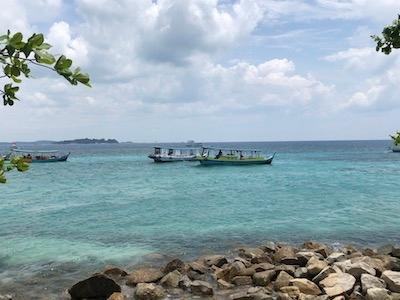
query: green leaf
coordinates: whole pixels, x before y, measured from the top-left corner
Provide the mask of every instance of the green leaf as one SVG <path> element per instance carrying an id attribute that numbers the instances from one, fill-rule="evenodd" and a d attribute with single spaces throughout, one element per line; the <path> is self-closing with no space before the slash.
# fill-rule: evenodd
<path id="1" fill-rule="evenodd" d="M 16 83 L 21 83 L 22 81 L 23 80 L 16 78 L 18 77 L 12 76 L 11 75 L 12 80 Z"/>
<path id="2" fill-rule="evenodd" d="M 56 61 L 54 56 L 51 54 L 45 51 L 40 51 L 34 50 L 35 54 L 35 60 L 40 63 L 47 64 L 52 64 Z"/>
<path id="3" fill-rule="evenodd" d="M 7 35 L 1 35 L 0 37 L 0 41 L 6 40 L 8 37 Z"/>
<path id="4" fill-rule="evenodd" d="M 89 78 L 88 74 L 80 73 L 77 74 L 72 77 L 77 80 L 79 82 L 87 86 L 91 87 L 90 83 L 89 85 L 90 78 Z"/>
<path id="5" fill-rule="evenodd" d="M 43 34 L 34 34 L 28 39 L 28 43 L 33 47 L 31 48 L 36 48 L 41 45 L 42 45 L 44 41 L 44 37 Z"/>
<path id="6" fill-rule="evenodd" d="M 47 50 L 51 48 L 53 46 L 47 43 L 44 43 L 42 44 L 41 45 L 36 47 L 37 50 Z"/>
<path id="7" fill-rule="evenodd" d="M 8 44 L 14 48 L 16 49 L 20 49 L 24 47 L 25 43 L 23 42 L 22 41 L 23 36 L 22 33 L 18 32 L 15 34 L 9 39 Z"/>
<path id="8" fill-rule="evenodd" d="M 54 67 L 56 70 L 60 70 L 61 71 L 69 68 L 72 64 L 72 60 L 67 58 L 63 55 L 61 55 L 57 61 Z"/>

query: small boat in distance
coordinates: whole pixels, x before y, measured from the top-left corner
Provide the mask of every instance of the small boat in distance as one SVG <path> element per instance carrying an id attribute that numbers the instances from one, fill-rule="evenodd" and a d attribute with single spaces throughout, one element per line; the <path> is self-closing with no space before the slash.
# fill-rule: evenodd
<path id="1" fill-rule="evenodd" d="M 6 155 L 5 159 L 8 160 L 14 157 L 22 157 L 24 162 L 29 163 L 40 163 L 59 162 L 63 162 L 67 161 L 68 157 L 69 157 L 70 153 L 64 154 L 60 154 L 58 150 L 42 150 L 24 149 L 20 149 L 14 146 L 10 149 L 10 153 Z"/>
<path id="2" fill-rule="evenodd" d="M 250 149 L 233 149 L 213 148 L 209 148 L 203 147 L 201 155 L 196 159 L 203 165 L 248 165 L 271 164 L 274 158 L 275 154 L 268 156 L 262 155 L 263 151 Z"/>
<path id="3" fill-rule="evenodd" d="M 154 162 L 164 162 L 187 161 L 195 161 L 197 157 L 200 153 L 200 148 L 192 148 L 188 147 L 180 148 L 169 147 L 169 148 L 158 147 L 154 147 L 154 152 L 148 156 L 149 158 L 154 160 Z"/>

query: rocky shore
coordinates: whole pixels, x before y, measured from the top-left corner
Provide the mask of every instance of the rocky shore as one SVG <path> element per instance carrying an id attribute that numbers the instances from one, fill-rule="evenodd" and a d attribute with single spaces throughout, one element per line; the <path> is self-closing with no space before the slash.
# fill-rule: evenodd
<path id="1" fill-rule="evenodd" d="M 67 292 L 72 300 L 120 300 L 135 299 L 142 300 L 206 298 L 212 299 L 251 300 L 288 300 L 292 299 L 303 300 L 313 299 L 318 300 L 332 299 L 336 300 L 353 299 L 383 300 L 390 299 L 400 299 L 400 247 L 388 245 L 377 249 L 358 249 L 352 246 L 346 246 L 339 249 L 315 242 L 306 242 L 299 246 L 295 246 L 268 242 L 257 247 L 236 249 L 231 255 L 209 255 L 200 257 L 195 260 L 185 262 L 177 258 L 172 260 L 163 266 L 140 267 L 133 270 L 127 270 L 117 267 L 108 267 L 102 272 L 96 274 L 73 285 Z"/>

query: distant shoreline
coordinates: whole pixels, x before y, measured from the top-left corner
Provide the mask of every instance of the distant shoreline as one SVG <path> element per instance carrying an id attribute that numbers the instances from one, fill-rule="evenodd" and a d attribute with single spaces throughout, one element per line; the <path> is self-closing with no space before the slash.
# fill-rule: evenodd
<path id="1" fill-rule="evenodd" d="M 80 139 L 66 140 L 54 142 L 52 143 L 56 144 L 118 144 L 119 142 L 115 139 L 93 139 L 83 138 L 85 139 Z"/>

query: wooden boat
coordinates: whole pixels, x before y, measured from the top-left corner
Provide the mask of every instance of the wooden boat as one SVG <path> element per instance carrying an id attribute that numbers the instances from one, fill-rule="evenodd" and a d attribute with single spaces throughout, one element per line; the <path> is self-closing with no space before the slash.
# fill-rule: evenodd
<path id="1" fill-rule="evenodd" d="M 24 162 L 31 163 L 42 163 L 59 162 L 63 162 L 67 161 L 68 157 L 69 157 L 70 153 L 64 154 L 60 154 L 58 150 L 42 150 L 24 149 L 20 149 L 16 147 L 12 147 L 10 153 L 6 157 L 6 159 L 10 159 L 13 157 L 18 156 L 22 157 Z"/>
<path id="2" fill-rule="evenodd" d="M 187 147 L 181 148 L 174 148 L 170 147 L 168 148 L 158 147 L 154 147 L 154 151 L 152 154 L 148 155 L 149 158 L 154 160 L 154 162 L 165 162 L 188 161 L 196 161 L 198 156 L 200 152 L 200 148 L 191 148 Z"/>
<path id="3" fill-rule="evenodd" d="M 274 158 L 275 154 L 268 156 L 263 155 L 261 150 L 235 149 L 209 148 L 203 147 L 201 155 L 197 159 L 201 165 L 254 165 L 271 164 Z"/>

